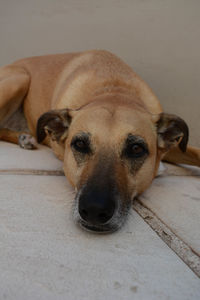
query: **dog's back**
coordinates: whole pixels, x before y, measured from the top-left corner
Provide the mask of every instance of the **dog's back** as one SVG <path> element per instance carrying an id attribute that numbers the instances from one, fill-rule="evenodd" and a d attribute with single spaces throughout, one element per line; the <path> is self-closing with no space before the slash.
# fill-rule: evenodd
<path id="1" fill-rule="evenodd" d="M 130 67 L 115 55 L 107 51 L 101 50 L 92 50 L 85 52 L 42 56 L 29 58 L 16 62 L 17 65 L 21 66 L 27 70 L 31 77 L 30 87 L 25 100 L 25 108 L 33 110 L 39 100 L 42 111 L 37 112 L 37 108 L 34 112 L 37 116 L 49 109 L 66 107 L 76 109 L 91 101 L 93 96 L 103 92 L 109 92 L 115 89 L 121 89 L 126 90 L 136 98 L 143 102 L 150 112 L 154 114 L 161 112 L 161 107 L 158 100 L 146 83 L 134 73 Z"/>

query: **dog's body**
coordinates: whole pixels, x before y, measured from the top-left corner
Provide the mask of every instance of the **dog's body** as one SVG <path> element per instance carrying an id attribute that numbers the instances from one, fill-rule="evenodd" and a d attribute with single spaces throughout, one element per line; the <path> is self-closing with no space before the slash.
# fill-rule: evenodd
<path id="1" fill-rule="evenodd" d="M 76 215 L 79 222 L 86 228 L 98 231 L 113 231 L 121 225 L 126 214 L 132 198 L 136 195 L 141 193 L 148 187 L 155 176 L 161 159 L 176 163 L 185 163 L 200 166 L 200 150 L 190 147 L 186 149 L 188 137 L 188 128 L 183 120 L 173 115 L 164 114 L 158 100 L 149 87 L 135 74 L 131 68 L 114 55 L 106 51 L 94 50 L 81 53 L 63 54 L 29 58 L 18 61 L 0 70 L 0 115 L 2 127 L 0 131 L 0 139 L 11 142 L 18 143 L 25 148 L 35 148 L 32 138 L 20 132 L 4 128 L 12 123 L 13 117 L 23 104 L 25 116 L 31 135 L 37 136 L 39 142 L 44 141 L 64 163 L 65 173 L 72 185 L 78 190 L 77 199 Z"/>

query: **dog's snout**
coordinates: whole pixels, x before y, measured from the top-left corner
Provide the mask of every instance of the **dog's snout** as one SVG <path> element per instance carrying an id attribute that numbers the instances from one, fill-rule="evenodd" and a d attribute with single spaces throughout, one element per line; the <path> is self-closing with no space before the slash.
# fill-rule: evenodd
<path id="1" fill-rule="evenodd" d="M 94 167 L 92 174 L 84 184 L 82 184 L 79 190 L 76 198 L 77 202 L 77 209 L 79 217 L 78 222 L 81 226 L 87 230 L 91 231 L 100 232 L 112 232 L 118 228 L 118 223 L 121 206 L 121 200 L 120 193 L 118 187 L 117 181 L 115 178 L 113 170 L 113 160 L 109 163 L 105 164 L 105 156 L 100 156 L 99 160 Z M 105 166 L 106 167 L 102 168 L 102 160 Z"/>
<path id="2" fill-rule="evenodd" d="M 86 203 L 79 205 L 79 213 L 81 217 L 84 221 L 96 224 L 103 224 L 109 221 L 112 217 L 114 213 L 115 209 L 114 205 L 112 203 L 109 205 L 96 205 L 96 203 L 87 203 L 86 201 Z"/>
<path id="3" fill-rule="evenodd" d="M 115 203 L 114 199 L 110 198 L 109 196 L 105 197 L 105 195 L 99 194 L 93 194 L 88 195 L 87 193 L 83 194 L 80 196 L 79 201 L 79 213 L 82 219 L 88 223 L 99 225 L 105 224 L 107 222 L 113 217 L 115 210 Z"/>

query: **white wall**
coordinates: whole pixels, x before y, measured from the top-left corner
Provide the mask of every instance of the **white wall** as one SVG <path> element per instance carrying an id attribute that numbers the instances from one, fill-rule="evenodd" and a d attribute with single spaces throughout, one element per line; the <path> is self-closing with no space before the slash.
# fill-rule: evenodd
<path id="1" fill-rule="evenodd" d="M 200 99 L 199 95 L 200 83 L 200 0 L 194 0 L 99 0 L 0 0 L 0 39 L 1 43 L 0 60 L 0 65 L 4 65 L 22 57 L 50 53 L 76 51 L 88 49 L 107 49 L 117 54 L 132 66 L 135 70 L 152 88 L 159 98 L 166 111 L 177 114 L 186 120 L 190 127 L 191 136 L 190 140 L 191 144 L 200 146 Z"/>

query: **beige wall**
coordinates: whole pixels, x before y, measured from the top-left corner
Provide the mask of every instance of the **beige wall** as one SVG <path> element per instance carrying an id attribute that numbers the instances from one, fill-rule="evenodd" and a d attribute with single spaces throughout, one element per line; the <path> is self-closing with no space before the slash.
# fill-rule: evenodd
<path id="1" fill-rule="evenodd" d="M 135 69 L 138 74 L 150 85 L 159 98 L 166 111 L 177 114 L 185 119 L 190 127 L 190 140 L 191 144 L 200 146 L 200 128 L 199 124 L 200 116 L 200 99 L 199 95 L 200 83 L 200 0 L 89 0 L 0 0 L 0 7 L 0 65 L 4 65 L 21 57 L 50 53 L 74 51 L 97 48 L 110 50 L 120 56 Z"/>

